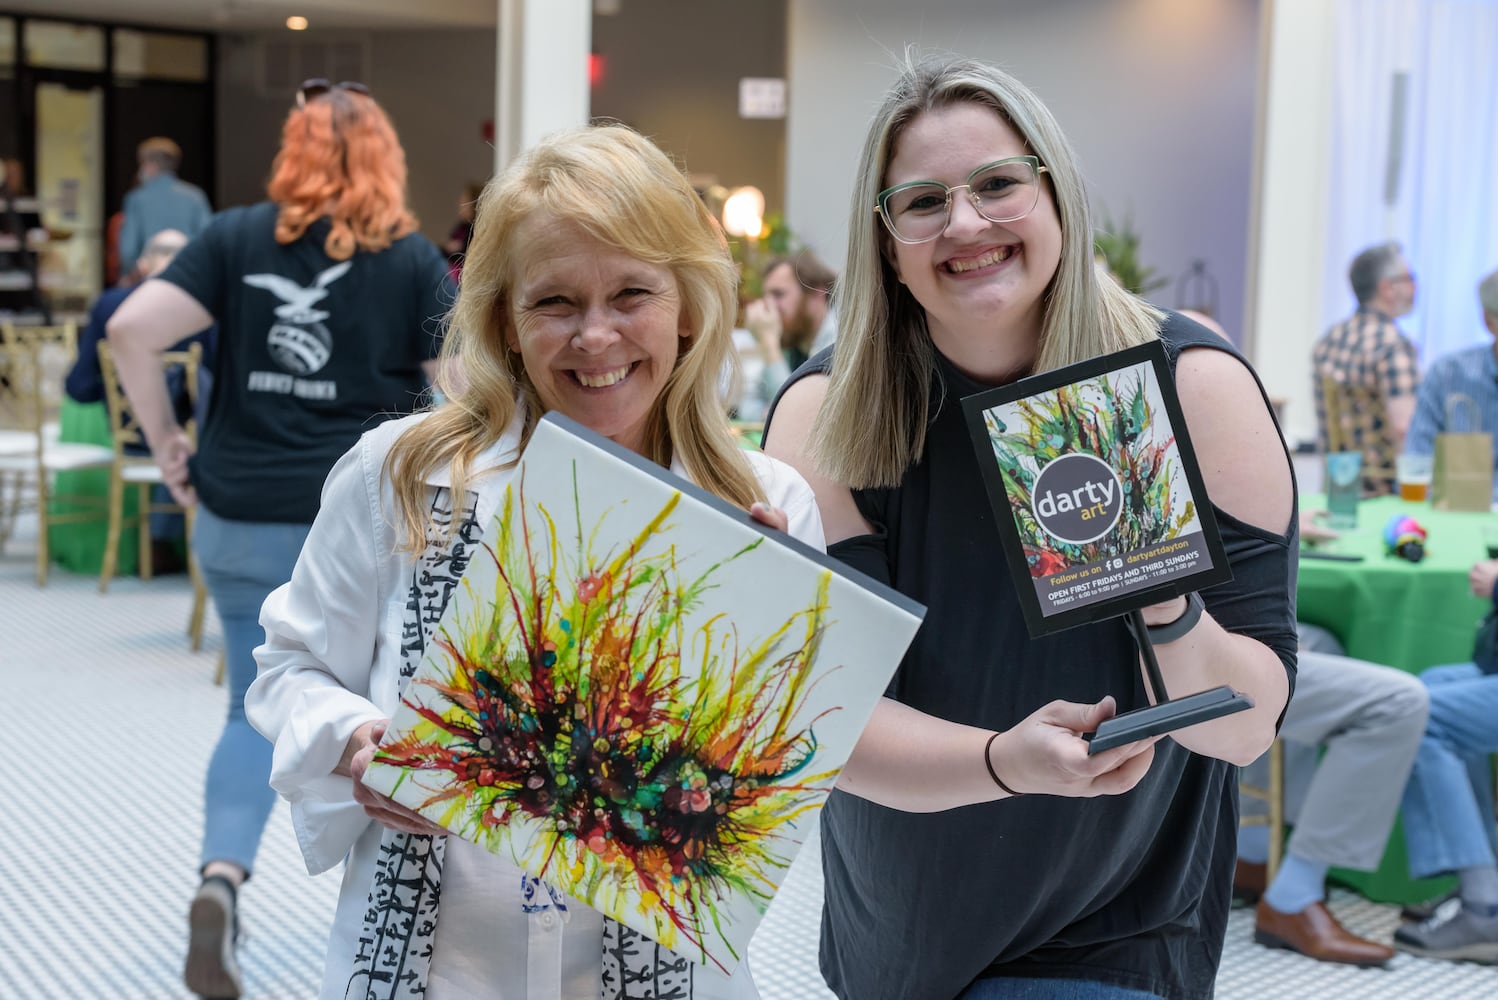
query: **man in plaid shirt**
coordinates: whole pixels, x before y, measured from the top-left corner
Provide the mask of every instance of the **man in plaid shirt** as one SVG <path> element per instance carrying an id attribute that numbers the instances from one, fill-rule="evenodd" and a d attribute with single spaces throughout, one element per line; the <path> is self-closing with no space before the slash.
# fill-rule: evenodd
<path id="1" fill-rule="evenodd" d="M 1419 379 L 1415 348 L 1393 321 L 1412 311 L 1416 281 L 1397 243 L 1387 243 L 1365 249 L 1355 257 L 1349 269 L 1349 281 L 1359 304 L 1356 314 L 1330 328 L 1314 347 L 1313 364 L 1320 445 L 1323 452 L 1328 449 L 1328 415 L 1323 382 L 1328 379 L 1340 388 L 1343 401 L 1340 424 L 1349 448 L 1363 452 L 1363 488 L 1366 496 L 1393 493 L 1395 457 L 1401 447 L 1413 416 Z"/>

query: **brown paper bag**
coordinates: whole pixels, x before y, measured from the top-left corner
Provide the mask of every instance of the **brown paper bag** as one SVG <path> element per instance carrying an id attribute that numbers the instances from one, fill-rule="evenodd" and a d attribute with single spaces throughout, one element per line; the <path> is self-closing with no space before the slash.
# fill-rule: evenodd
<path id="1" fill-rule="evenodd" d="M 1481 431 L 1479 418 L 1466 424 L 1475 430 L 1443 433 L 1436 436 L 1432 490 L 1432 504 L 1438 510 L 1484 512 L 1491 510 L 1494 466 L 1492 434 Z M 1470 398 L 1457 393 L 1447 400 L 1447 427 L 1457 427 L 1459 411 L 1465 409 L 1469 415 L 1481 412 Z"/>

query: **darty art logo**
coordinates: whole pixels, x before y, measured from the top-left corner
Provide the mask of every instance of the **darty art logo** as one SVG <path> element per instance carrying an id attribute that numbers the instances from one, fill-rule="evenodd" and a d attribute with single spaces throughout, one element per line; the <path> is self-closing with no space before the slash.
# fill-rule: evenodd
<path id="1" fill-rule="evenodd" d="M 1034 517 L 1045 531 L 1062 542 L 1077 544 L 1095 541 L 1109 532 L 1119 519 L 1122 508 L 1122 488 L 1118 477 L 1109 465 L 1093 455 L 1071 453 L 1054 458 L 1039 473 L 1032 491 Z"/>

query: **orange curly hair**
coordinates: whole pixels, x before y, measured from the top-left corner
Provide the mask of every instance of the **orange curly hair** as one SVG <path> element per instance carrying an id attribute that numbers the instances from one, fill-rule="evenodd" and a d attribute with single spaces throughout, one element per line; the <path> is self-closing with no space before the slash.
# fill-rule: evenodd
<path id="1" fill-rule="evenodd" d="M 283 128 L 281 147 L 273 163 L 267 196 L 280 206 L 275 236 L 280 244 L 294 243 L 320 216 L 330 216 L 333 224 L 323 247 L 334 260 L 348 260 L 358 248 L 375 253 L 417 228 L 417 220 L 406 204 L 407 171 L 404 151 L 389 119 L 372 97 L 336 87 L 291 110 Z"/>

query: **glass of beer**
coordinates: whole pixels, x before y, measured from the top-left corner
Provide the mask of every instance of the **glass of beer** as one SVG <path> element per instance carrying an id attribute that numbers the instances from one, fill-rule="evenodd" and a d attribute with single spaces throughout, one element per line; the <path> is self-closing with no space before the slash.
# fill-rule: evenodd
<path id="1" fill-rule="evenodd" d="M 1433 472 L 1433 456 L 1405 453 L 1398 456 L 1396 469 L 1399 494 L 1401 499 L 1407 502 L 1424 502 L 1428 500 Z"/>

